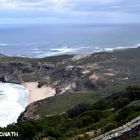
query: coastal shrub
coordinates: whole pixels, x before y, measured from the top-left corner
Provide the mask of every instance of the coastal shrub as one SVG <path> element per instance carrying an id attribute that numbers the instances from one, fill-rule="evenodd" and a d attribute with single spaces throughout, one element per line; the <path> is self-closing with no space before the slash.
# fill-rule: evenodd
<path id="1" fill-rule="evenodd" d="M 131 140 L 140 140 L 140 136 L 133 138 L 128 139 Z"/>
<path id="2" fill-rule="evenodd" d="M 20 122 L 14 125 L 10 125 L 6 128 L 0 128 L 0 131 L 18 131 L 21 135 L 20 140 L 30 139 L 37 138 L 35 139 L 49 138 L 53 139 L 66 140 L 70 137 L 78 136 L 78 135 L 82 134 L 91 130 L 94 130 L 103 129 L 105 132 L 115 128 L 133 119 L 139 115 L 140 115 L 140 106 L 134 106 L 131 103 L 133 101 L 140 98 L 140 96 L 138 88 L 136 88 L 130 87 L 125 90 L 127 91 L 117 93 L 103 99 L 97 102 L 92 105 L 88 104 L 80 104 L 70 109 L 65 113 L 63 114 L 59 114 L 52 116 L 45 117 L 39 120 L 28 121 Z M 131 104 L 131 106 L 127 105 Z"/>
<path id="3" fill-rule="evenodd" d="M 126 88 L 127 92 L 132 93 L 140 93 L 140 87 L 138 86 L 129 86 Z"/>
<path id="4" fill-rule="evenodd" d="M 74 120 L 72 125 L 77 128 L 81 128 L 87 126 L 92 123 L 94 123 L 94 119 L 90 116 L 83 116 L 85 117 L 78 118 Z"/>
<path id="5" fill-rule="evenodd" d="M 94 123 L 100 120 L 103 116 L 103 115 L 102 111 L 98 110 L 89 110 L 91 111 L 87 111 L 83 113 L 79 116 L 79 119 L 84 117 L 87 116 L 91 117 L 92 118 L 92 122 L 94 122 Z"/>
<path id="6" fill-rule="evenodd" d="M 79 116 L 71 120 L 68 121 L 70 122 L 66 122 L 68 123 L 64 126 L 68 129 L 66 130 L 70 130 L 72 128 L 83 128 L 95 123 L 99 121 L 100 119 L 101 118 L 97 116 L 99 115 L 92 117 L 94 116 L 88 115 L 81 115 L 83 116 Z"/>
<path id="7" fill-rule="evenodd" d="M 118 110 L 123 107 L 127 105 L 131 102 L 135 100 L 139 100 L 140 98 L 140 88 L 137 86 L 129 86 L 129 88 L 128 86 L 124 92 L 121 92 L 113 94 L 110 96 L 104 99 L 99 101 L 93 105 L 94 110 L 95 109 L 102 110 L 112 108 L 116 108 L 114 109 Z"/>
<path id="8" fill-rule="evenodd" d="M 88 110 L 92 107 L 91 106 L 90 104 L 79 104 L 74 107 L 68 110 L 67 112 L 70 118 L 71 118 L 75 117 L 79 115 L 83 112 Z"/>
<path id="9" fill-rule="evenodd" d="M 34 125 L 30 124 L 32 123 L 28 121 L 26 121 L 19 124 L 6 126 L 8 127 L 5 129 L 3 129 L 4 131 L 9 132 L 18 132 L 19 133 L 19 137 L 17 137 L 17 139 L 24 140 L 24 139 L 28 140 L 32 139 L 36 134 L 37 136 L 38 131 L 36 130 Z"/>
<path id="10" fill-rule="evenodd" d="M 104 127 L 104 132 L 110 131 L 111 130 L 117 127 L 117 123 L 113 122 L 109 123 Z"/>
<path id="11" fill-rule="evenodd" d="M 121 122 L 125 123 L 129 121 L 140 114 L 140 107 L 138 106 L 129 106 L 131 107 L 126 107 L 122 109 L 118 112 L 118 114 L 115 118 L 115 119 L 117 122 Z"/>
<path id="12" fill-rule="evenodd" d="M 56 138 L 59 138 L 61 136 L 61 132 L 57 129 L 54 127 L 46 127 L 43 131 L 43 136 L 48 136 Z"/>

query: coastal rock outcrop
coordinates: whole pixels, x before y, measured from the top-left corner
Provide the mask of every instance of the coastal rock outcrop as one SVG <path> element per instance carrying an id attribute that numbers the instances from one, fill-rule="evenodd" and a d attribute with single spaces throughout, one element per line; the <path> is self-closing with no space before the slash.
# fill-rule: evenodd
<path id="1" fill-rule="evenodd" d="M 134 137 L 139 136 L 140 130 L 140 116 L 138 116 L 138 117 L 134 119 L 120 127 L 112 130 L 95 138 L 91 139 L 92 140 L 127 140 L 131 137 Z"/>
<path id="2" fill-rule="evenodd" d="M 37 110 L 37 106 L 33 103 L 31 104 L 29 105 L 31 106 L 26 107 L 25 111 L 21 113 L 17 121 L 19 122 L 20 121 L 31 120 L 35 120 L 40 118 L 40 116 L 35 114 L 35 113 Z"/>

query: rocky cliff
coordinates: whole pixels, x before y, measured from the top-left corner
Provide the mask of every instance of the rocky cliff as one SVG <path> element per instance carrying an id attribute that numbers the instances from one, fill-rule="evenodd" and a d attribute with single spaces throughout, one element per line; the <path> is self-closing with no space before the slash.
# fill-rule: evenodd
<path id="1" fill-rule="evenodd" d="M 91 139 L 92 140 L 127 140 L 133 137 L 139 136 L 140 132 L 140 116 L 138 116 L 138 117 L 134 119 L 120 127 L 112 130 L 95 138 Z"/>
<path id="2" fill-rule="evenodd" d="M 56 94 L 83 92 L 90 92 L 107 87 L 119 84 L 123 84 L 130 81 L 136 81 L 140 79 L 140 73 L 139 75 L 140 67 L 139 57 L 140 55 L 140 48 L 135 48 L 137 49 L 118 50 L 111 52 L 102 52 L 89 55 L 85 55 L 75 56 L 71 55 L 51 57 L 40 59 L 33 59 L 12 57 L 0 56 L 0 81 L 5 82 L 11 82 L 20 84 L 24 82 L 35 81 L 39 81 L 39 86 L 46 85 L 52 87 L 56 90 Z"/>

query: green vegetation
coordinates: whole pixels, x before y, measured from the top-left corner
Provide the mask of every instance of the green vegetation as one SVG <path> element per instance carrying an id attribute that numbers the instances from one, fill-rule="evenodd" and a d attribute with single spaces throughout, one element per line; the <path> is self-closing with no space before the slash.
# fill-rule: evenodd
<path id="1" fill-rule="evenodd" d="M 47 114 L 48 116 L 52 115 L 59 114 L 63 113 L 70 109 L 79 104 L 89 104 L 91 105 L 103 98 L 104 98 L 116 93 L 116 94 L 120 94 L 118 93 L 125 91 L 124 89 L 130 85 L 134 85 L 137 83 L 128 83 L 130 84 L 125 84 L 120 86 L 116 86 L 102 89 L 101 90 L 90 93 L 70 93 L 59 95 L 60 96 L 51 97 L 47 99 L 40 101 L 39 101 L 35 103 L 36 109 L 34 112 L 34 115 L 38 115 L 42 117 L 40 118 L 44 118 L 46 115 Z"/>
<path id="2" fill-rule="evenodd" d="M 84 133 L 93 130 L 100 130 L 99 134 L 110 130 L 122 125 L 127 122 L 136 117 L 140 114 L 140 106 L 135 104 L 135 106 L 133 106 L 133 102 L 137 100 L 137 103 L 139 99 L 140 101 L 140 89 L 138 86 L 132 87 L 132 86 L 125 89 L 127 90 L 123 90 L 108 97 L 99 100 L 92 104 L 82 103 L 84 104 L 79 104 L 60 115 L 56 115 L 48 117 L 45 117 L 39 120 L 37 120 L 21 121 L 14 125 L 10 125 L 6 128 L 1 128 L 0 131 L 17 131 L 21 134 L 20 137 L 21 140 L 24 139 L 24 140 L 33 139 L 39 140 L 46 137 L 51 139 L 54 140 L 66 140 L 71 137 L 75 138 L 79 136 L 80 138 L 80 134 L 84 134 L 81 138 L 82 139 L 86 138 L 88 140 L 89 136 Z"/>
<path id="3" fill-rule="evenodd" d="M 140 136 L 137 136 L 139 137 L 128 139 L 131 140 L 140 140 Z"/>
<path id="4" fill-rule="evenodd" d="M 116 94 L 124 90 L 126 86 L 129 86 L 130 84 L 123 84 L 125 85 L 111 87 L 102 89 L 101 90 L 90 93 L 70 93 L 64 94 L 57 96 L 51 97 L 44 100 L 39 101 L 35 103 L 34 103 L 36 107 L 36 110 L 34 110 L 34 115 L 38 115 L 42 118 L 43 118 L 47 115 L 48 116 L 59 114 L 61 114 L 65 112 L 70 109 L 79 104 L 89 104 L 91 105 L 103 98 L 107 97 L 113 94 L 113 93 L 117 93 Z M 135 83 L 131 83 L 132 86 L 133 85 L 135 85 Z"/>
<path id="5" fill-rule="evenodd" d="M 62 61 L 73 57 L 73 55 L 61 55 L 57 56 L 53 56 L 42 58 L 30 58 L 24 57 L 26 58 L 22 57 L 14 57 L 0 56 L 0 62 L 14 62 L 12 61 L 19 62 L 30 62 L 31 63 L 39 61 L 42 62 L 40 61 L 45 62 L 43 61 L 48 62 L 54 62 L 52 63 L 57 62 L 61 62 Z"/>

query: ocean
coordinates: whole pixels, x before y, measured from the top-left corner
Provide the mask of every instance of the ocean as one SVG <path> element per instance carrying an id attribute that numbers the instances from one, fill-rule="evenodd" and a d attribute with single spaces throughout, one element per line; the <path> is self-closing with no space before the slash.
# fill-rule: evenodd
<path id="1" fill-rule="evenodd" d="M 128 24 L 130 25 L 0 25 L 0 54 L 11 56 L 34 57 L 39 57 L 40 58 L 50 56 L 65 54 L 74 54 L 91 53 L 103 51 L 110 50 L 117 48 L 131 48 L 139 46 L 140 42 L 140 25 L 137 24 L 133 25 Z"/>
<path id="2" fill-rule="evenodd" d="M 26 90 L 23 86 L 15 84 L 9 83 L 0 83 L 0 127 L 5 127 L 10 124 L 16 122 L 21 112 L 25 110 L 25 108 L 27 105 L 27 97 L 29 93 L 28 94 L 27 88 Z"/>

